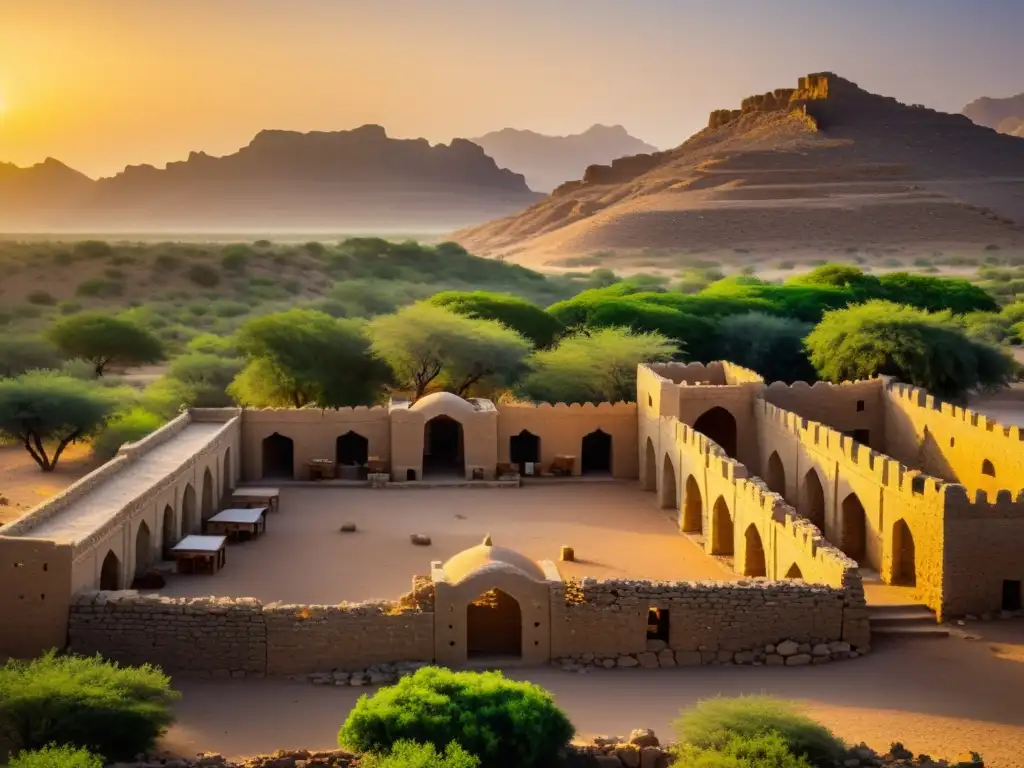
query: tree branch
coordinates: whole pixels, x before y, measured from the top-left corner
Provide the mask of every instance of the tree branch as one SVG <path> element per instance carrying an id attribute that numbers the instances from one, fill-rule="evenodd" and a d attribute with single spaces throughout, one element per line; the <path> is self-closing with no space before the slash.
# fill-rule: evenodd
<path id="1" fill-rule="evenodd" d="M 52 459 L 51 469 L 55 467 L 61 455 L 67 446 L 67 445 L 79 438 L 81 434 L 81 430 L 76 430 L 60 441 Z"/>

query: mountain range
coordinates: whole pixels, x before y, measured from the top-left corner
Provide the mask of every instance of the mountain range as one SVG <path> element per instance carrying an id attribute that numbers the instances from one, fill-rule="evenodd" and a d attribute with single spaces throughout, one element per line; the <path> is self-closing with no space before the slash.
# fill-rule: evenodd
<path id="1" fill-rule="evenodd" d="M 999 132 L 1019 137 L 1024 137 L 1024 92 L 1012 97 L 1002 98 L 982 97 L 965 106 L 962 113 L 977 124 L 991 128 Z"/>
<path id="2" fill-rule="evenodd" d="M 534 202 L 542 197 L 529 189 L 522 174 L 499 168 L 480 146 L 464 139 L 431 146 L 425 139 L 403 140 L 389 138 L 381 126 L 367 125 L 350 131 L 302 133 L 272 130 L 260 132 L 245 148 L 221 158 L 194 151 L 187 159 L 159 169 L 148 165 L 130 166 L 116 176 L 94 180 L 51 158 L 27 169 L 0 162 L 0 230 L 10 232 L 170 232 L 321 231 L 454 228 L 508 214 Z"/>
<path id="3" fill-rule="evenodd" d="M 549 197 L 510 217 L 457 232 L 453 237 L 473 252 L 540 266 L 609 250 L 619 254 L 702 253 L 717 250 L 820 255 L 824 252 L 915 248 L 931 256 L 935 250 L 1017 247 L 1024 244 L 1018 221 L 1024 221 L 1024 141 L 977 126 L 964 116 L 942 113 L 868 92 L 834 73 L 819 73 L 800 78 L 797 88 L 783 88 L 744 99 L 739 108 L 712 111 L 707 127 L 674 149 L 618 159 L 609 164 L 589 166 L 579 180 L 560 185 Z"/>
<path id="4" fill-rule="evenodd" d="M 482 147 L 501 166 L 524 174 L 531 189 L 547 193 L 567 181 L 578 178 L 585 168 L 594 164 L 605 164 L 621 157 L 658 151 L 654 147 L 630 135 L 622 125 L 608 126 L 596 124 L 582 133 L 565 136 L 549 136 L 532 131 L 507 128 L 470 140 Z"/>

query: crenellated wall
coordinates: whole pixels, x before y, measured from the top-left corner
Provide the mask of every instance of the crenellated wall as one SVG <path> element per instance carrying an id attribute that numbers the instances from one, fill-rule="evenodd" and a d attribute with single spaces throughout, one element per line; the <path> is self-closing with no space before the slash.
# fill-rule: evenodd
<path id="1" fill-rule="evenodd" d="M 844 383 L 837 385 L 819 381 L 811 385 L 801 381 L 790 385 L 780 382 L 773 382 L 765 388 L 762 397 L 769 403 L 809 420 L 823 424 L 837 431 L 854 437 L 860 442 L 877 451 L 884 452 L 886 448 L 885 437 L 885 405 L 883 397 L 884 380 L 878 378 Z"/>

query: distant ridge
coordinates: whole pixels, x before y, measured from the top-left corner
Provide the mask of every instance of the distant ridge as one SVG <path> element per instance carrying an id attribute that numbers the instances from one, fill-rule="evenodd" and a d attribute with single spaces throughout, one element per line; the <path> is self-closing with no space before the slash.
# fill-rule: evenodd
<path id="1" fill-rule="evenodd" d="M 94 180 L 52 159 L 26 169 L 0 162 L 0 231 L 177 232 L 370 229 L 460 226 L 509 213 L 537 200 L 521 174 L 499 168 L 481 147 L 463 138 L 432 146 L 425 139 L 403 140 L 389 138 L 382 126 L 368 125 L 349 131 L 303 133 L 277 130 L 264 130 L 238 151 L 220 158 L 193 151 L 185 161 L 168 163 L 164 170 L 147 165 L 129 166 L 115 176 Z"/>
<path id="2" fill-rule="evenodd" d="M 621 125 L 609 126 L 595 124 L 582 133 L 565 136 L 549 136 L 532 131 L 506 128 L 471 140 L 481 146 L 499 165 L 524 174 L 531 189 L 548 193 L 564 182 L 578 177 L 588 165 L 609 163 L 620 157 L 658 151 L 654 147 L 632 136 Z"/>
<path id="3" fill-rule="evenodd" d="M 978 125 L 988 127 L 999 132 L 1016 136 L 1024 136 L 1024 92 L 1015 96 L 1003 98 L 982 97 L 965 106 L 962 113 Z"/>
<path id="4" fill-rule="evenodd" d="M 744 99 L 739 108 L 713 111 L 706 127 L 675 149 L 627 157 L 588 167 L 578 180 L 562 184 L 546 199 L 513 216 L 456 232 L 454 238 L 475 253 L 506 257 L 535 267 L 565 258 L 608 251 L 625 255 L 653 251 L 697 253 L 740 248 L 759 253 L 856 249 L 893 246 L 918 248 L 930 253 L 945 247 L 1024 246 L 1017 222 L 1024 221 L 1024 143 L 976 125 L 964 116 L 942 113 L 867 92 L 848 80 L 828 72 L 801 77 L 796 88 L 784 88 Z"/>

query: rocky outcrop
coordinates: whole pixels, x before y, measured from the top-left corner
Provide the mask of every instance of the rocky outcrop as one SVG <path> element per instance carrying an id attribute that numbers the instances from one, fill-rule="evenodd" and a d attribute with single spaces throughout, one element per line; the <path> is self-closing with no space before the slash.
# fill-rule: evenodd
<path id="1" fill-rule="evenodd" d="M 1009 97 L 1001 98 L 982 97 L 971 102 L 963 108 L 962 114 L 978 125 L 985 126 L 1004 133 L 1013 133 L 1024 120 L 1024 93 Z"/>

